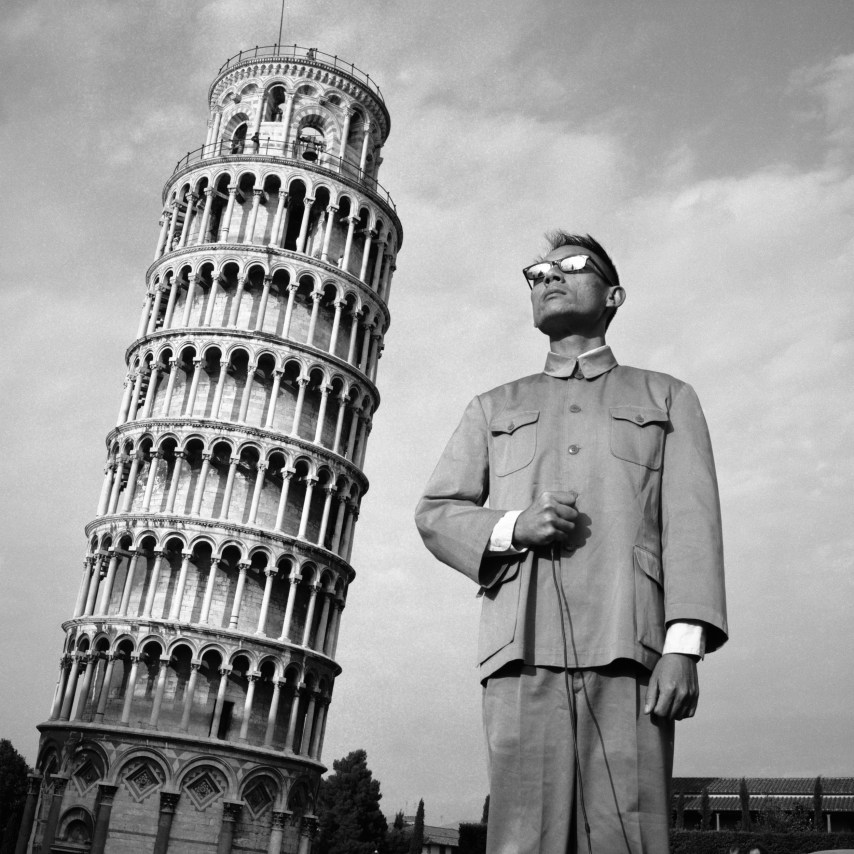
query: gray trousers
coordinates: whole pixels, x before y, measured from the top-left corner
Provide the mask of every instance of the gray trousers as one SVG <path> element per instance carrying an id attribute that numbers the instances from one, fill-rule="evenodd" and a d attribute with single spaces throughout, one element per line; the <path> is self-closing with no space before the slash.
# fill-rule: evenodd
<path id="1" fill-rule="evenodd" d="M 588 852 L 563 670 L 512 662 L 488 678 L 483 691 L 483 717 L 487 743 L 490 787 L 487 854 L 582 854 Z M 669 847 L 670 790 L 673 754 L 673 723 L 642 714 L 649 672 L 633 661 L 618 660 L 605 667 L 570 671 L 570 688 L 575 702 L 580 774 L 593 854 L 667 854 Z"/>

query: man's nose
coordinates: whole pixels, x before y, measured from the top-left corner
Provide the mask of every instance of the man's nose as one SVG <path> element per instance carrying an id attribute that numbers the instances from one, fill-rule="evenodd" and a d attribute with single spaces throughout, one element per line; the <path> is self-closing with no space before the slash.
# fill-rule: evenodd
<path id="1" fill-rule="evenodd" d="M 560 268 L 557 264 L 553 264 L 544 277 L 544 284 L 547 285 L 554 282 L 564 282 L 563 274 Z"/>

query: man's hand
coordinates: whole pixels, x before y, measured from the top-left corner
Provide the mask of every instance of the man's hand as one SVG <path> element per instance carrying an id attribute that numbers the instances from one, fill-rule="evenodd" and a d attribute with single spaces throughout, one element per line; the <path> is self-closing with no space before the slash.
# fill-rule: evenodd
<path id="1" fill-rule="evenodd" d="M 540 494 L 530 506 L 519 515 L 515 525 L 512 541 L 515 547 L 524 548 L 548 545 L 554 542 L 567 542 L 573 530 L 578 513 L 574 506 L 578 494 L 573 491 L 564 492 L 547 491 Z"/>
<path id="2" fill-rule="evenodd" d="M 652 673 L 647 691 L 644 713 L 675 720 L 693 716 L 696 710 L 699 696 L 699 687 L 695 660 L 690 656 L 677 653 L 669 653 L 661 656 Z"/>

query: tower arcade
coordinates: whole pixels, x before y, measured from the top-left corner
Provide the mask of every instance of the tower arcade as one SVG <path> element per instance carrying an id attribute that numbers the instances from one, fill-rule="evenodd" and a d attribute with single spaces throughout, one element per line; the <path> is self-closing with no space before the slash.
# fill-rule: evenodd
<path id="1" fill-rule="evenodd" d="M 163 213 L 138 328 L 126 354 L 128 372 L 115 427 L 107 434 L 107 464 L 94 518 L 86 527 L 87 545 L 77 601 L 68 619 L 53 704 L 44 724 L 16 852 L 85 851 L 100 854 L 230 851 L 308 854 L 316 823 L 314 809 L 327 715 L 339 666 L 335 659 L 341 620 L 354 572 L 349 563 L 360 502 L 369 485 L 362 471 L 372 418 L 380 402 L 375 379 L 389 317 L 387 305 L 402 230 L 391 197 L 376 179 L 391 121 L 378 86 L 358 68 L 312 48 L 272 46 L 239 53 L 221 67 L 208 92 L 210 115 L 205 143 L 179 160 L 163 191 Z"/>

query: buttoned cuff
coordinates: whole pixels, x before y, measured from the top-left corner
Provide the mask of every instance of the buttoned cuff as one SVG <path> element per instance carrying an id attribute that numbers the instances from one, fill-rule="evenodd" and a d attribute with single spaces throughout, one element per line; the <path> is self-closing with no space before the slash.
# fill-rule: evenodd
<path id="1" fill-rule="evenodd" d="M 487 552 L 492 555 L 499 554 L 511 555 L 522 554 L 525 550 L 515 549 L 512 544 L 512 540 L 516 522 L 522 511 L 507 511 L 499 520 L 494 527 L 487 548 Z"/>
<path id="2" fill-rule="evenodd" d="M 702 659 L 705 652 L 705 627 L 702 623 L 693 621 L 674 621 L 668 626 L 662 654 L 676 653 L 689 655 Z"/>

